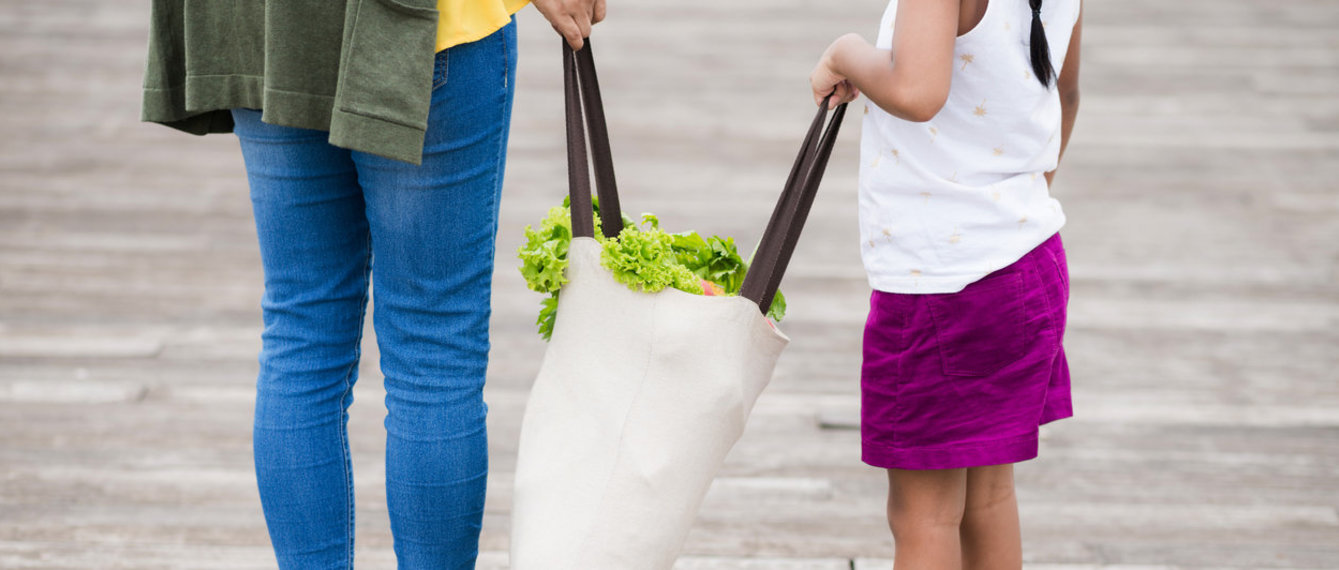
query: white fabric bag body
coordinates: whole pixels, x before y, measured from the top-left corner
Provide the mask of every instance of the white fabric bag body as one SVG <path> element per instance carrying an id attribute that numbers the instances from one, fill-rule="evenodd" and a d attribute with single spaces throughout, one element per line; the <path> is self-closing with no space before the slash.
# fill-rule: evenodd
<path id="1" fill-rule="evenodd" d="M 840 105 L 825 131 L 826 101 L 816 117 L 737 296 L 700 296 L 670 288 L 654 293 L 632 291 L 601 265 L 602 246 L 594 237 L 590 164 L 593 160 L 604 236 L 615 237 L 623 227 L 598 84 L 588 43 L 577 53 L 564 45 L 572 237 L 552 336 L 530 395 L 522 423 L 513 495 L 511 557 L 512 570 L 671 570 L 713 478 L 743 432 L 754 403 L 771 378 L 776 361 L 790 340 L 768 321 L 760 307 L 770 307 L 821 178 L 846 108 Z M 592 161 L 587 160 L 586 127 L 590 127 Z"/>
<path id="2" fill-rule="evenodd" d="M 568 282 L 563 288 L 553 334 L 524 414 L 515 484 L 512 537 L 512 569 L 589 570 L 669 569 L 673 564 L 709 485 L 733 444 L 741 436 L 755 400 L 771 378 L 774 364 L 789 340 L 770 325 L 754 303 L 742 297 L 707 297 L 670 289 L 651 294 L 631 291 L 600 265 L 600 245 L 592 238 L 575 238 L 569 251 Z"/>

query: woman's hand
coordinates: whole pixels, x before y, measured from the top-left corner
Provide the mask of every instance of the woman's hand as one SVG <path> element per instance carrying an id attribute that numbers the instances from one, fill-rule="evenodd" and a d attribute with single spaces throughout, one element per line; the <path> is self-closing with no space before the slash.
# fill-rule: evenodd
<path id="1" fill-rule="evenodd" d="M 862 37 L 856 34 L 848 34 L 839 38 L 830 45 L 821 57 L 810 78 L 816 104 L 822 104 L 823 99 L 832 95 L 828 108 L 834 108 L 838 105 L 852 101 L 860 95 L 859 89 L 837 69 L 836 62 L 845 52 L 850 50 L 853 42 L 865 43 Z"/>
<path id="2" fill-rule="evenodd" d="M 584 38 L 589 37 L 592 25 L 603 20 L 606 14 L 606 0 L 532 0 L 533 4 L 559 34 L 563 36 L 574 50 L 580 50 L 584 45 Z"/>

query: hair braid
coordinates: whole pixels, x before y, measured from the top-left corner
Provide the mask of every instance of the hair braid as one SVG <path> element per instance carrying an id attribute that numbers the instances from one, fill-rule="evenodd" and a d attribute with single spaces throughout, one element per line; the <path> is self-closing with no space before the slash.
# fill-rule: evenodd
<path id="1" fill-rule="evenodd" d="M 1051 61 L 1049 48 L 1041 16 L 1041 10 L 1042 0 L 1029 0 L 1032 14 L 1030 49 L 1031 53 L 1031 63 L 1034 74 L 1043 85 L 1049 88 L 1055 75 Z"/>

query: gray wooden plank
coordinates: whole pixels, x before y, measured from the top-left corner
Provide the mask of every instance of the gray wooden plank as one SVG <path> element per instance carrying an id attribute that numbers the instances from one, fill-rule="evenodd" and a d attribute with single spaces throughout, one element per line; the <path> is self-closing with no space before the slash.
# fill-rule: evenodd
<path id="1" fill-rule="evenodd" d="M 1065 205 L 1073 294 L 1066 344 L 1075 381 L 1077 417 L 1044 428 L 1041 457 L 1017 468 L 1028 569 L 1339 568 L 1339 216 L 1339 50 L 1339 6 L 1328 0 L 1130 0 L 1086 3 L 1084 111 L 1054 192 Z M 0 568 L 272 568 L 251 472 L 249 440 L 259 334 L 260 267 L 242 163 L 232 136 L 191 137 L 137 122 L 147 5 L 129 0 L 0 1 L 0 230 Z M 841 32 L 871 31 L 882 1 L 689 0 L 675 3 L 613 1 L 608 22 L 597 28 L 603 86 L 627 208 L 658 213 L 667 226 L 735 236 L 745 249 L 757 239 L 810 114 L 804 80 L 821 47 Z M 858 416 L 859 342 L 868 293 L 853 236 L 856 130 L 853 122 L 841 142 L 785 286 L 793 314 L 782 326 L 794 341 L 710 494 L 678 568 L 686 570 L 888 568 L 895 548 L 883 520 L 884 475 L 860 463 L 858 431 L 823 429 L 820 417 L 850 427 Z M 521 284 L 512 256 L 524 227 L 564 194 L 561 83 L 553 34 L 531 9 L 521 15 L 521 65 L 498 247 L 489 389 L 491 465 L 480 569 L 505 569 L 518 421 L 543 347 L 531 325 L 539 299 Z M 359 568 L 394 568 L 383 488 L 384 416 L 374 329 L 369 323 L 350 424 L 359 514 Z"/>

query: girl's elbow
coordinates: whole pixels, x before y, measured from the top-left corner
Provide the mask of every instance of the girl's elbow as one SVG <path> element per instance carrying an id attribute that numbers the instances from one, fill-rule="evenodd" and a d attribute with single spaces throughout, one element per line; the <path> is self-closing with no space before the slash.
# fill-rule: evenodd
<path id="1" fill-rule="evenodd" d="M 1062 87 L 1060 94 L 1061 100 L 1063 105 L 1077 107 L 1080 100 L 1080 92 L 1077 86 L 1066 88 Z"/>
<path id="2" fill-rule="evenodd" d="M 899 112 L 895 114 L 906 120 L 914 122 L 927 122 L 931 120 L 940 112 L 947 102 L 949 89 L 947 83 L 942 87 L 931 82 L 899 81 L 901 88 L 892 90 L 889 94 L 893 105 Z"/>
<path id="3" fill-rule="evenodd" d="M 941 111 L 945 104 L 946 100 L 920 100 L 911 105 L 907 110 L 908 120 L 915 122 L 922 123 L 930 121 Z"/>
<path id="4" fill-rule="evenodd" d="M 904 95 L 899 107 L 903 112 L 903 118 L 913 122 L 927 122 L 933 119 L 943 108 L 947 101 L 947 93 L 921 92 L 911 92 Z"/>
<path id="5" fill-rule="evenodd" d="M 922 123 L 932 120 L 944 107 L 948 98 L 948 90 L 932 88 L 907 82 L 903 87 L 882 90 L 878 93 L 866 91 L 866 95 L 883 110 L 903 120 Z"/>

